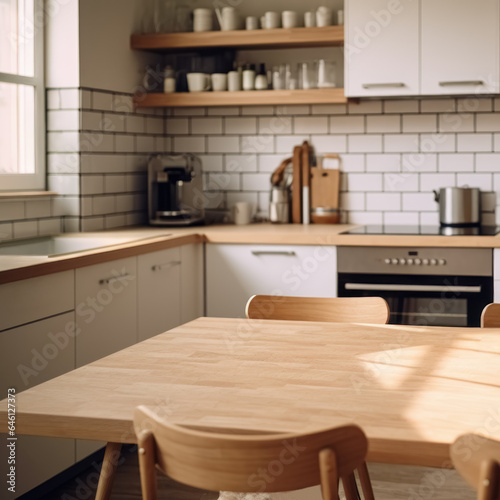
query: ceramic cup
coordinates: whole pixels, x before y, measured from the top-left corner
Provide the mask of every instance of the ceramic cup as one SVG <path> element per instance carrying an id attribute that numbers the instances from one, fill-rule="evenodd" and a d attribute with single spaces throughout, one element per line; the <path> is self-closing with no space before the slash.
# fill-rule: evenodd
<path id="1" fill-rule="evenodd" d="M 305 12 L 304 15 L 304 26 L 307 27 L 316 27 L 316 13 L 314 12 Z"/>
<path id="2" fill-rule="evenodd" d="M 173 77 L 166 77 L 164 80 L 164 92 L 167 93 L 172 93 L 176 91 L 176 79 Z"/>
<path id="3" fill-rule="evenodd" d="M 333 15 L 332 11 L 329 7 L 323 6 L 319 6 L 316 12 L 316 23 L 318 27 L 323 27 L 330 26 L 333 24 L 332 13 Z"/>
<path id="4" fill-rule="evenodd" d="M 206 8 L 198 8 L 193 10 L 193 32 L 213 31 L 213 15 L 211 10 Z"/>
<path id="5" fill-rule="evenodd" d="M 251 203 L 245 202 L 237 202 L 234 206 L 233 210 L 234 212 L 234 220 L 235 224 L 240 225 L 246 225 L 251 223 L 253 212 L 253 207 Z"/>
<path id="6" fill-rule="evenodd" d="M 234 91 L 241 91 L 242 89 L 241 74 L 237 71 L 230 71 L 228 74 L 228 90 L 233 92 Z"/>
<path id="7" fill-rule="evenodd" d="M 294 28 L 298 26 L 298 16 L 297 12 L 293 11 L 283 11 L 282 14 L 282 27 L 285 28 Z"/>
<path id="8" fill-rule="evenodd" d="M 269 11 L 264 14 L 265 29 L 275 29 L 280 27 L 280 16 L 278 12 Z"/>
<path id="9" fill-rule="evenodd" d="M 227 89 L 227 74 L 223 73 L 215 73 L 211 75 L 212 87 L 213 91 L 226 91 Z"/>
<path id="10" fill-rule="evenodd" d="M 253 16 L 248 16 L 247 18 L 246 16 L 245 26 L 246 30 L 255 30 L 259 29 L 259 21 L 257 17 Z"/>
<path id="11" fill-rule="evenodd" d="M 187 76 L 188 86 L 189 92 L 202 92 L 210 90 L 211 85 L 210 84 L 211 78 L 210 80 L 210 75 L 203 73 L 188 73 Z"/>

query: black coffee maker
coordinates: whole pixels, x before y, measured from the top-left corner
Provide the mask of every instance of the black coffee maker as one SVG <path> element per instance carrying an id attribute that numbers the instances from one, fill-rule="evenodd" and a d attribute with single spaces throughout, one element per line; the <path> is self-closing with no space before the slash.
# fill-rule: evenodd
<path id="1" fill-rule="evenodd" d="M 201 171 L 201 160 L 193 155 L 188 154 L 174 156 L 166 155 L 157 155 L 150 158 L 148 165 L 148 191 L 149 221 L 151 225 L 174 226 L 184 226 L 202 224 L 204 220 L 204 200 Z"/>

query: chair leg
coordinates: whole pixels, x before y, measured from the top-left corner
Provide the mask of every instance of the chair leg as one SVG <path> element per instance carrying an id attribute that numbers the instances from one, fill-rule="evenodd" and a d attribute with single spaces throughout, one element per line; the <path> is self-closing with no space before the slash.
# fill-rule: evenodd
<path id="1" fill-rule="evenodd" d="M 358 472 L 361 486 L 363 493 L 364 500 L 374 500 L 374 495 L 372 486 L 366 462 L 362 462 L 364 463 L 358 468 Z"/>
<path id="2" fill-rule="evenodd" d="M 118 463 L 122 446 L 122 443 L 116 443 L 108 442 L 106 446 L 104 458 L 102 466 L 97 490 L 95 500 L 109 500 Z"/>
<path id="3" fill-rule="evenodd" d="M 138 450 L 140 474 L 142 496 L 143 500 L 157 500 L 156 460 L 154 436 L 151 431 L 143 430 L 138 437 Z"/>
<path id="4" fill-rule="evenodd" d="M 346 499 L 347 500 L 360 500 L 359 494 L 356 483 L 355 477 L 353 472 L 346 476 L 342 477 L 342 482 Z"/>

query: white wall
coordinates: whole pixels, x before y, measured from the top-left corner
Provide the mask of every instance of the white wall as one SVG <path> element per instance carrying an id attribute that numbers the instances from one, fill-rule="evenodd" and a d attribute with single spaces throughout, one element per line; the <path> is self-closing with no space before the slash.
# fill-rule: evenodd
<path id="1" fill-rule="evenodd" d="M 59 87 L 78 87 L 80 78 L 79 65 L 79 43 L 78 0 L 70 0 L 62 3 L 54 2 L 55 8 L 48 11 L 45 35 L 46 41 L 46 85 L 48 88 Z"/>
<path id="2" fill-rule="evenodd" d="M 157 55 L 134 51 L 130 50 L 130 34 L 140 31 L 143 18 L 151 4 L 151 0 L 85 0 L 80 2 L 79 14 L 80 18 L 79 26 L 80 34 L 80 87 L 114 91 L 119 92 L 133 93 L 136 86 L 141 83 L 145 65 L 157 62 L 162 59 Z"/>

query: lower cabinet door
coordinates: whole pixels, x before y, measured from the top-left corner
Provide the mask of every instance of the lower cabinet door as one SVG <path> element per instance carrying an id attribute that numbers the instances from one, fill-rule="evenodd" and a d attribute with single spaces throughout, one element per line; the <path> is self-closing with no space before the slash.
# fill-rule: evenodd
<path id="1" fill-rule="evenodd" d="M 181 323 L 181 302 L 180 291 L 181 269 L 181 259 L 180 248 L 177 247 L 157 252 L 145 254 L 138 257 L 138 339 L 141 341 L 168 330 L 177 326 Z"/>
<path id="2" fill-rule="evenodd" d="M 137 342 L 137 259 L 133 257 L 76 269 L 76 318 L 78 333 L 76 340 L 76 365 L 79 367 L 125 348 Z"/>
<path id="3" fill-rule="evenodd" d="M 207 315 L 218 317 L 245 317 L 245 304 L 251 296 L 257 294 L 314 297 L 335 297 L 337 289 L 336 248 L 331 246 L 236 245 L 232 244 L 206 244 Z"/>
<path id="4" fill-rule="evenodd" d="M 1 332 L 0 337 L 0 399 L 5 399 L 8 388 L 14 388 L 17 393 L 72 370 L 75 366 L 75 318 L 74 311 L 70 312 Z M 14 498 L 37 486 L 75 463 L 75 439 L 52 438 L 23 435 L 19 434 L 15 443 L 16 494 L 11 496 Z M 0 472 L 5 479 L 10 466 L 6 459 L 1 461 Z M 6 443 L 6 434 L 0 436 L 1 442 Z M 23 418 L 20 413 L 16 419 Z"/>

